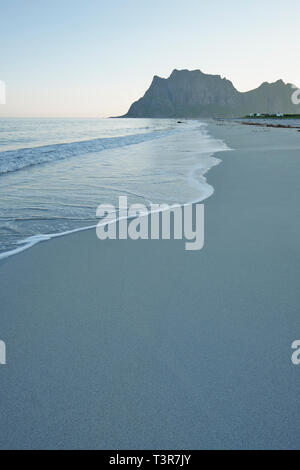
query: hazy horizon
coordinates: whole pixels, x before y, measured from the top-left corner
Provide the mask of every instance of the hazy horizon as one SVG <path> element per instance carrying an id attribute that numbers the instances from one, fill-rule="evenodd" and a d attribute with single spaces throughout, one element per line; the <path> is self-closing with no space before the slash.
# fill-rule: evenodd
<path id="1" fill-rule="evenodd" d="M 6 84 L 6 105 L 0 105 L 0 117 L 109 117 L 125 114 L 132 103 L 144 95 L 154 76 L 168 77 L 174 69 L 198 69 L 207 74 L 220 75 L 231 81 L 237 90 L 244 92 L 257 88 L 262 82 L 274 82 L 280 79 L 300 87 L 300 79 L 298 62 L 299 52 L 298 14 L 300 10 L 298 2 L 291 0 L 288 8 L 281 1 L 255 0 L 248 5 L 242 5 L 236 0 L 223 1 L 219 0 L 209 4 L 193 0 L 182 3 L 178 0 L 161 2 L 154 0 L 151 4 L 135 0 L 106 2 L 93 0 L 87 0 L 84 4 L 78 0 L 55 0 L 45 5 L 36 0 L 13 0 L 8 4 L 2 5 L 0 23 L 1 54 L 0 77 Z"/>

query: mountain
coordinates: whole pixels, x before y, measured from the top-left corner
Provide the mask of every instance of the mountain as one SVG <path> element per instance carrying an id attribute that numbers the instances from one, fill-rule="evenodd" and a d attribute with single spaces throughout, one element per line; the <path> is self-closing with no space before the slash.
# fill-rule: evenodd
<path id="1" fill-rule="evenodd" d="M 288 114 L 300 114 L 300 105 L 293 104 L 291 98 L 294 91 L 291 84 L 285 84 L 281 79 L 274 83 L 264 83 L 256 89 L 246 92 L 240 92 L 233 86 L 232 82 L 218 75 L 211 75 L 203 73 L 199 70 L 179 70 L 175 69 L 167 79 L 155 76 L 149 88 L 143 97 L 131 105 L 129 110 L 124 117 L 156 117 L 160 118 L 169 117 L 183 117 L 187 118 L 200 117 L 239 117 L 251 113 L 275 113 L 280 112 Z"/>

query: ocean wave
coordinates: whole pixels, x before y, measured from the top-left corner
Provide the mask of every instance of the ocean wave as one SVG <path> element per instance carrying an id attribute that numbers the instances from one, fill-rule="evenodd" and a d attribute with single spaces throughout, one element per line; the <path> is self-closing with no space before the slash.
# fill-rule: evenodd
<path id="1" fill-rule="evenodd" d="M 132 203 L 142 202 L 147 208 L 151 207 L 151 203 L 162 203 L 186 205 L 204 200 L 213 194 L 214 189 L 206 180 L 206 172 L 221 161 L 213 155 L 217 152 L 229 150 L 225 143 L 210 136 L 205 124 L 193 121 L 187 125 L 141 134 L 133 133 L 123 137 L 108 137 L 70 143 L 48 145 L 28 149 L 0 152 L 0 172 L 1 164 L 15 156 L 15 169 L 5 168 L 5 172 L 18 170 L 27 166 L 64 159 L 70 157 L 117 147 L 130 146 L 126 152 L 126 159 L 119 153 L 110 155 L 105 153 L 105 158 L 98 158 L 97 154 L 88 156 L 89 165 L 84 164 L 85 158 L 81 159 L 76 172 L 70 175 L 66 170 L 63 180 L 57 179 L 56 165 L 49 165 L 46 172 L 40 172 L 39 176 L 32 172 L 15 174 L 16 181 L 22 182 L 22 200 L 20 199 L 17 186 L 7 201 L 3 203 L 2 216 L 0 203 L 0 225 L 17 229 L 18 232 L 3 230 L 1 235 L 4 243 L 0 247 L 0 261 L 25 250 L 41 242 L 80 231 L 95 228 L 98 222 L 95 213 L 97 204 L 109 201 L 115 203 L 119 195 L 127 195 Z M 3 177 L 0 197 L 9 193 L 11 185 L 10 179 Z M 143 151 L 131 144 L 151 141 Z M 161 140 L 157 137 L 167 137 Z"/>
<path id="2" fill-rule="evenodd" d="M 116 148 L 130 145 L 137 144 L 165 136 L 170 134 L 173 130 L 162 131 L 159 130 L 147 133 L 132 134 L 119 137 L 100 138 L 82 141 L 67 143 L 56 144 L 38 147 L 26 148 L 15 150 L 11 150 L 0 152 L 0 175 L 18 170 L 35 165 L 52 162 L 89 153 L 98 152 L 102 150 Z"/>

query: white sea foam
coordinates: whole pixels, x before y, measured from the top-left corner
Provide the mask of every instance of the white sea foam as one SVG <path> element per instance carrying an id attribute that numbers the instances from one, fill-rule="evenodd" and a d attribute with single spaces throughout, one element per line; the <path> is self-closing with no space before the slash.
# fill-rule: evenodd
<path id="1" fill-rule="evenodd" d="M 107 149 L 111 149 L 119 147 L 141 143 L 168 135 L 172 131 L 153 131 L 155 132 L 133 134 L 119 137 L 94 139 L 83 141 L 50 145 L 44 146 L 11 150 L 0 152 L 0 175 L 6 173 L 11 172 L 35 165 L 53 162 L 80 155 L 97 152 Z"/>
<path id="2" fill-rule="evenodd" d="M 219 159 L 213 156 L 217 152 L 229 149 L 224 143 L 211 137 L 208 133 L 205 124 L 197 121 L 191 121 L 172 128 L 169 121 L 164 127 L 160 122 L 160 131 L 151 132 L 106 139 L 93 139 L 88 141 L 31 148 L 22 151 L 15 151 L 19 158 L 14 159 L 14 152 L 5 152 L 6 156 L 11 155 L 10 168 L 19 163 L 33 165 L 25 171 L 12 171 L 1 175 L 0 200 L 0 241 L 2 245 L 0 260 L 19 253 L 43 241 L 96 227 L 98 221 L 95 216 L 97 206 L 102 203 L 115 204 L 116 198 L 123 194 L 129 197 L 129 203 L 140 202 L 148 206 L 152 203 L 184 205 L 202 201 L 213 194 L 214 189 L 206 180 L 206 174 L 210 168 L 220 163 Z M 157 128 L 155 121 L 150 129 Z M 49 161 L 47 165 L 38 164 Z"/>

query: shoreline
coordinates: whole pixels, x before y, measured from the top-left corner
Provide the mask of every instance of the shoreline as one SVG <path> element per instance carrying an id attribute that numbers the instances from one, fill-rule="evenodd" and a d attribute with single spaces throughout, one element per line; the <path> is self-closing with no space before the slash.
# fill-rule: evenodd
<path id="1" fill-rule="evenodd" d="M 42 242 L 51 240 L 55 238 L 62 237 L 75 233 L 97 228 L 98 222 L 95 225 L 79 227 L 61 232 L 57 232 L 41 234 L 36 234 L 28 237 L 18 242 L 19 247 L 8 251 L 0 252 L 0 265 L 2 260 L 9 258 L 29 249 Z M 201 171 L 201 164 L 192 168 L 191 169 L 189 178 L 193 180 L 198 184 L 202 181 L 211 188 L 210 192 L 203 197 L 196 200 L 186 202 L 178 205 L 184 207 L 189 205 L 193 205 L 201 202 L 212 196 L 214 189 L 211 185 L 208 184 L 206 175 L 211 169 L 220 164 L 223 161 L 215 157 L 215 154 L 232 149 L 228 147 L 222 139 L 221 144 L 224 148 L 215 152 L 208 151 L 206 155 L 212 158 L 211 166 L 201 172 L 201 174 L 196 177 L 193 175 L 200 169 Z M 207 127 L 208 123 L 205 121 L 200 121 L 203 126 Z M 120 219 L 118 217 L 116 221 L 117 223 Z M 129 220 L 129 216 L 125 217 Z M 62 145 L 61 143 L 56 145 Z"/>

